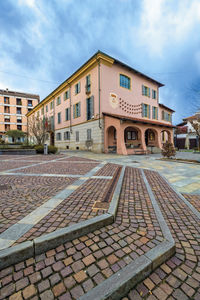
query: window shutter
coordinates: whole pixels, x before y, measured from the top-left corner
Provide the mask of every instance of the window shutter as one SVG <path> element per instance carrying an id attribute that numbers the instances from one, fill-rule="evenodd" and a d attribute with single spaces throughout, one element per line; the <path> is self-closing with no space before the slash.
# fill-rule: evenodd
<path id="1" fill-rule="evenodd" d="M 142 103 L 142 117 L 144 117 L 144 103 Z"/>
<path id="2" fill-rule="evenodd" d="M 145 89 L 143 84 L 142 87 L 142 95 L 145 95 Z"/>
<path id="3" fill-rule="evenodd" d="M 156 108 L 156 118 L 158 121 L 158 108 Z"/>
<path id="4" fill-rule="evenodd" d="M 151 118 L 151 107 L 152 106 L 148 105 L 148 118 Z"/>
<path id="5" fill-rule="evenodd" d="M 80 81 L 78 84 L 78 94 L 80 91 Z"/>
<path id="6" fill-rule="evenodd" d="M 150 97 L 150 88 L 148 88 L 148 97 Z"/>
<path id="7" fill-rule="evenodd" d="M 71 108 L 68 108 L 68 115 L 70 121 L 71 119 Z"/>
<path id="8" fill-rule="evenodd" d="M 91 100 L 91 116 L 94 116 L 94 96 L 91 96 L 90 100 L 91 98 L 90 102 Z"/>
<path id="9" fill-rule="evenodd" d="M 81 102 L 78 103 L 79 111 L 79 115 L 78 115 L 80 118 L 81 114 Z"/>
<path id="10" fill-rule="evenodd" d="M 75 118 L 75 105 L 73 105 L 73 118 Z"/>

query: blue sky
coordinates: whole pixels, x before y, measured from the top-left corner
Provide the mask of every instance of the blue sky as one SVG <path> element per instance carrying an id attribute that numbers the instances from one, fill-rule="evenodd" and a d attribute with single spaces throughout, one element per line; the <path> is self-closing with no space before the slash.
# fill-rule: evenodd
<path id="1" fill-rule="evenodd" d="M 194 87 L 200 87 L 200 0 L 194 0 L 70 0 L 0 0 L 0 88 L 7 88 L 27 92 L 38 93 L 42 99 L 46 96 L 95 53 L 98 49 L 165 84 L 160 90 L 160 102 L 176 110 L 173 120 L 175 124 L 195 111 L 195 103 L 199 101 L 193 91 Z"/>

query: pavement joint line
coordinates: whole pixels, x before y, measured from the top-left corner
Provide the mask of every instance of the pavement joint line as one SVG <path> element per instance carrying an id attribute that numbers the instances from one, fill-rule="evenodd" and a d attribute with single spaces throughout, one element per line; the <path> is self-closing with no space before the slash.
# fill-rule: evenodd
<path id="1" fill-rule="evenodd" d="M 16 168 L 12 169 L 11 169 L 4 171 L 6 173 L 10 171 L 15 171 L 27 168 L 36 166 L 49 163 L 49 161 L 44 161 L 46 162 L 40 162 L 30 165 Z M 60 158 L 56 159 L 55 159 L 50 162 L 56 162 L 62 159 Z M 70 155 L 69 159 L 71 157 Z M 1 176 L 1 172 L 0 174 Z"/>
<path id="2" fill-rule="evenodd" d="M 77 300 L 119 300 L 128 293 L 131 288 L 144 279 L 160 265 L 165 261 L 171 257 L 175 252 L 175 242 L 168 227 L 156 200 L 149 184 L 143 171 L 144 170 L 140 170 L 151 201 L 155 211 L 156 216 L 163 234 L 164 240 L 159 244 L 150 250 L 146 253 L 137 258 L 125 267 L 120 270 L 79 298 Z"/>
<path id="3" fill-rule="evenodd" d="M 31 241 L 24 242 L 12 247 L 0 250 L 0 270 L 15 263 L 17 263 L 25 259 L 29 258 L 42 253 L 60 245 L 60 244 L 64 243 L 73 239 L 94 231 L 104 226 L 112 224 L 115 216 L 110 213 L 106 213 L 76 224 L 71 225 L 67 227 L 60 229 L 37 238 Z M 116 209 L 117 210 L 119 199 L 120 198 L 115 195 L 120 193 L 122 186 L 125 167 L 121 171 L 120 177 L 115 188 L 111 202 L 112 206 L 112 210 L 115 214 Z M 60 193 L 45 203 L 47 206 L 47 202 L 52 201 L 52 199 L 56 201 Z M 31 226 L 30 224 L 26 224 L 26 226 Z M 100 163 L 99 166 L 104 164 Z M 24 223 L 20 225 L 25 225 Z M 27 247 L 27 252 L 25 251 Z"/>
<path id="4" fill-rule="evenodd" d="M 200 214 L 196 208 L 187 200 L 185 198 L 180 192 L 175 189 L 172 185 L 162 174 L 158 172 L 161 177 L 170 187 L 178 196 L 190 209 L 197 217 L 199 220 L 200 218 Z"/>
<path id="5" fill-rule="evenodd" d="M 55 177 L 72 178 L 89 179 L 111 179 L 114 177 L 112 176 L 101 176 L 96 175 L 89 177 L 87 175 L 87 177 L 81 174 L 51 174 L 43 173 L 45 174 L 29 173 L 16 173 L 0 172 L 0 175 L 6 175 L 23 176 L 28 176 L 45 177 Z"/>
<path id="6" fill-rule="evenodd" d="M 11 226 L 6 230 L 2 233 L 0 235 L 0 240 L 4 240 L 5 242 L 1 242 L 0 245 L 0 250 L 11 246 L 12 245 L 10 241 L 10 240 L 14 240 L 14 242 L 17 240 L 33 227 L 36 224 L 47 215 L 64 200 L 68 197 L 87 180 L 88 174 L 91 176 L 96 173 L 97 168 L 98 166 L 98 171 L 102 166 L 101 162 L 99 165 L 88 172 L 85 177 L 87 177 L 81 180 L 79 179 L 75 181 L 75 182 L 64 189 L 51 198 L 42 205 L 34 210 L 15 224 Z M 13 236 L 13 232 L 15 232 L 14 239 L 9 237 Z M 21 229 L 22 224 L 23 225 L 23 229 Z"/>

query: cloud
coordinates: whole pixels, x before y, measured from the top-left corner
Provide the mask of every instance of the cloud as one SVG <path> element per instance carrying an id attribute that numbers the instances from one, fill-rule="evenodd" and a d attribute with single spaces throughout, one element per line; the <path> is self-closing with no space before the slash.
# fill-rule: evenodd
<path id="1" fill-rule="evenodd" d="M 200 58 L 199 49 L 200 37 L 199 33 L 200 21 L 200 0 L 183 0 L 179 1 L 169 0 L 117 0 L 83 0 L 54 0 L 50 1 L 46 0 L 8 0 L 0 2 L 0 9 L 3 13 L 0 17 L 0 37 L 1 41 L 0 46 L 0 87 L 7 87 L 11 89 L 37 93 L 43 98 L 77 69 L 99 49 L 156 79 L 167 85 L 160 90 L 161 101 L 179 111 L 176 117 L 177 121 L 185 111 L 183 102 L 186 106 L 187 101 L 186 90 L 192 83 L 198 81 L 200 70 Z M 12 75 L 14 74 L 22 75 L 23 77 Z"/>

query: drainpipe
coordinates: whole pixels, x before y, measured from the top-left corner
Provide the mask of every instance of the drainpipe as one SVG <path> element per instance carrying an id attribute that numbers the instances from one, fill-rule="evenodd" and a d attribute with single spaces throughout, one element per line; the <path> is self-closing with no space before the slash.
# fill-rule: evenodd
<path id="1" fill-rule="evenodd" d="M 71 85 L 69 85 L 69 90 L 70 104 L 70 133 L 72 133 L 72 110 L 71 97 Z"/>
<path id="2" fill-rule="evenodd" d="M 56 140 L 55 133 L 55 107 L 56 103 L 55 102 L 55 97 L 53 100 L 53 138 L 54 136 L 53 143 L 54 141 L 53 146 L 55 146 L 55 138 Z"/>
<path id="3" fill-rule="evenodd" d="M 100 117 L 100 110 L 101 112 L 100 107 L 101 109 L 100 104 L 101 97 L 100 99 L 101 94 L 100 96 L 101 91 L 100 82 L 100 60 L 97 60 L 98 64 L 98 93 L 99 107 L 99 128 L 102 129 Z"/>

